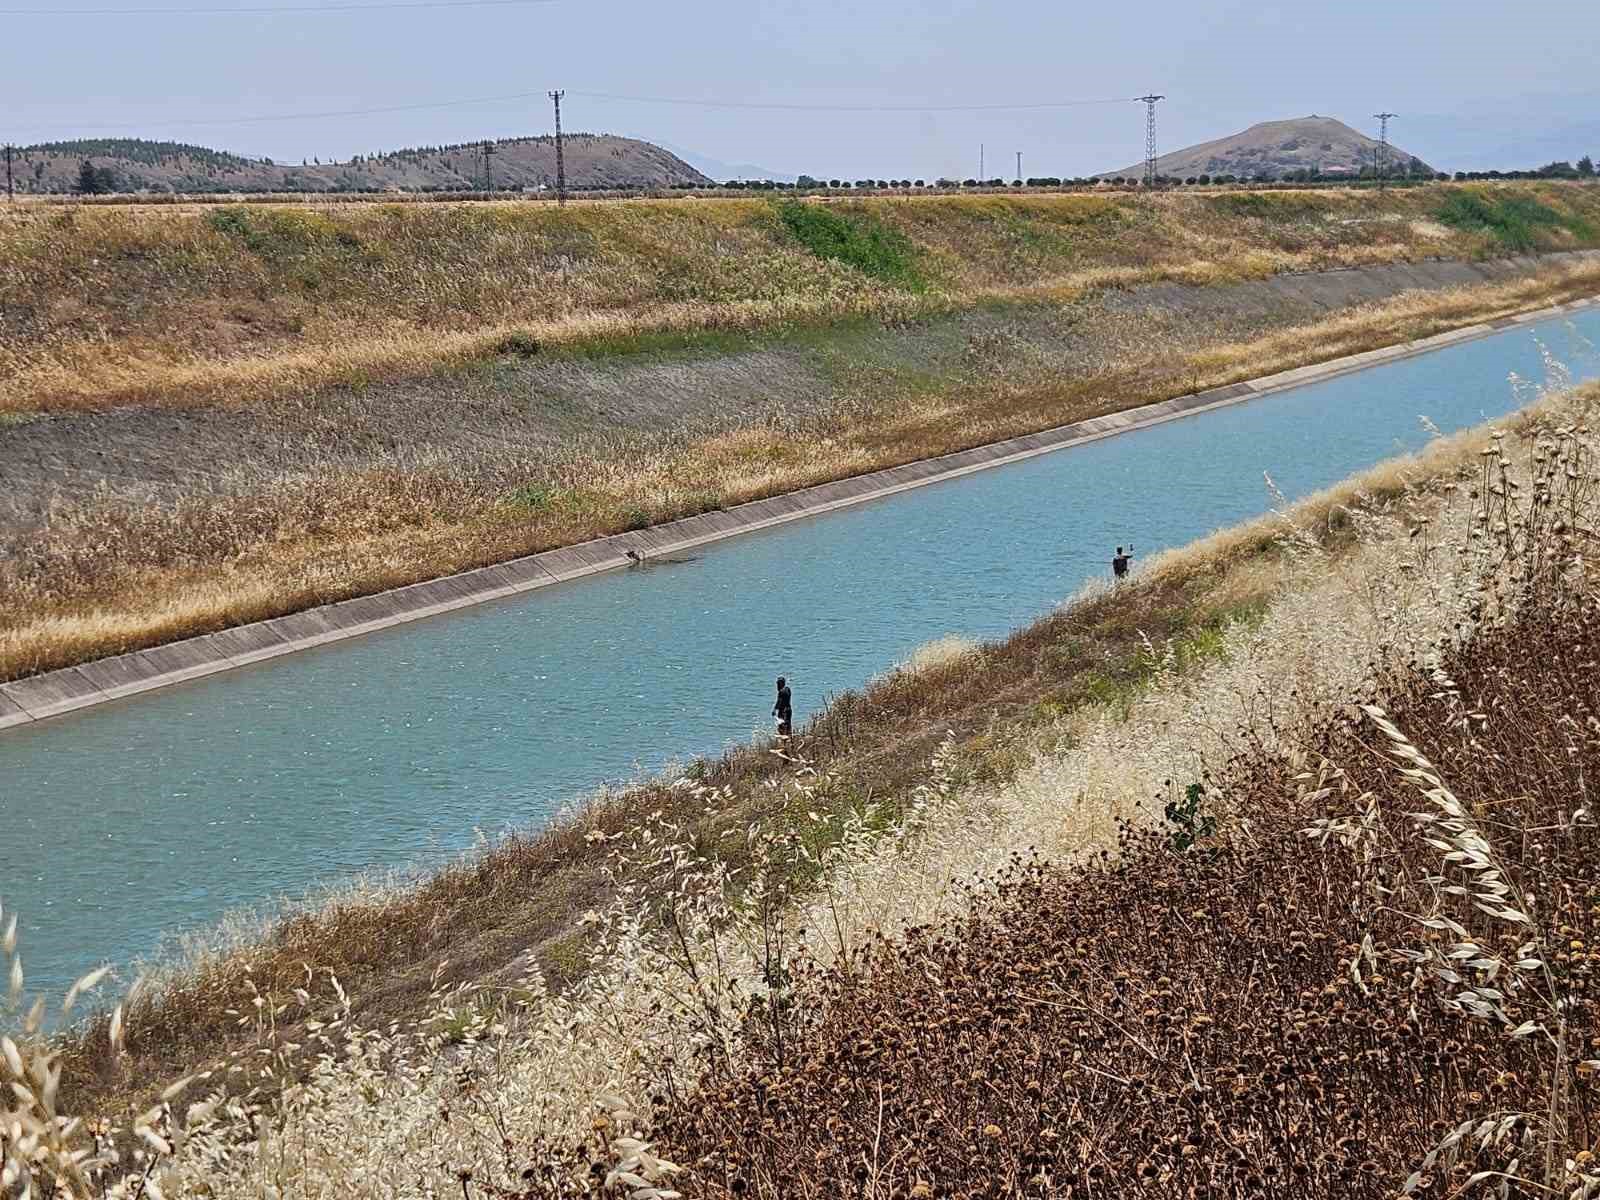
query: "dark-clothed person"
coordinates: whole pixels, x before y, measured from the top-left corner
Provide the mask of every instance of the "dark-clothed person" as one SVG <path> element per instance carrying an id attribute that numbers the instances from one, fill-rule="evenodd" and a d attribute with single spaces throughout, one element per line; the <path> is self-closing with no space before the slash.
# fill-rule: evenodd
<path id="1" fill-rule="evenodd" d="M 777 697 L 773 712 L 778 722 L 778 736 L 783 737 L 792 736 L 792 698 L 791 691 L 784 677 L 778 677 L 777 682 Z"/>
<path id="2" fill-rule="evenodd" d="M 1130 569 L 1131 557 L 1131 546 L 1129 552 L 1125 552 L 1123 546 L 1118 546 L 1115 555 L 1112 560 L 1112 568 L 1115 579 L 1121 580 L 1126 577 Z"/>

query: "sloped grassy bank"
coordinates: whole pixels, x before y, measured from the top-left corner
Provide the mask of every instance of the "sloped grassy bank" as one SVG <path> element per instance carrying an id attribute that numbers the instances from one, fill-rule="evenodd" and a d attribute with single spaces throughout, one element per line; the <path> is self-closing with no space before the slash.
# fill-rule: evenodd
<path id="1" fill-rule="evenodd" d="M 1583 258 L 1471 267 L 1450 262 L 1301 279 L 1098 292 L 1070 303 L 995 303 L 888 327 L 878 319 L 750 334 L 632 335 L 557 354 L 510 355 L 443 380 L 352 391 L 260 407 L 54 416 L 0 431 L 0 471 L 18 482 L 0 501 L 0 536 L 15 531 L 0 565 L 0 586 L 13 601 L 0 616 L 0 678 L 16 678 L 807 486 L 1594 293 L 1600 286 L 1600 263 Z"/>
<path id="2" fill-rule="evenodd" d="M 153 208 L 17 209 L 0 222 L 0 277 L 7 299 L 0 375 L 9 381 L 0 409 L 25 412 L 74 407 L 243 400 L 420 372 L 483 355 L 515 338 L 555 345 L 607 334 L 758 327 L 780 322 L 864 314 L 893 318 L 988 298 L 1072 295 L 1087 287 L 1168 280 L 1198 283 L 1437 256 L 1466 258 L 1595 245 L 1600 237 L 1600 189 L 1529 183 L 1371 191 L 1221 195 L 883 198 L 815 205 L 742 200 L 690 200 L 550 208 L 544 205 L 226 206 L 200 212 Z"/>
<path id="3" fill-rule="evenodd" d="M 786 757 L 752 751 L 692 770 L 687 784 L 646 788 L 595 806 L 566 827 L 495 849 L 413 891 L 335 904 L 123 1011 L 110 1058 L 104 1024 L 67 1053 L 55 1111 L 113 1110 L 212 1060 L 223 1070 L 190 1083 L 185 1102 L 226 1083 L 237 1110 L 157 1108 L 143 1122 L 169 1145 L 182 1129 L 199 1158 L 158 1152 L 153 1167 L 165 1183 L 207 1177 L 213 1194 L 254 1195 L 264 1169 L 314 1195 L 409 1193 L 460 1168 L 513 1191 L 577 1154 L 627 1156 L 613 1135 L 638 1125 L 653 1092 L 668 1104 L 708 1066 L 711 1092 L 751 1084 L 744 1065 L 782 1039 L 790 1048 L 826 994 L 802 989 L 800 974 L 837 967 L 866 980 L 886 961 L 875 939 L 960 914 L 1029 845 L 1059 865 L 1116 848 L 1122 822 L 1172 835 L 1161 806 L 1176 803 L 1176 829 L 1200 835 L 1201 863 L 1218 863 L 1203 817 L 1219 816 L 1230 836 L 1254 837 L 1256 815 L 1205 794 L 1185 817 L 1185 787 L 1238 751 L 1279 754 L 1308 745 L 1320 702 L 1393 692 L 1413 651 L 1496 614 L 1495 590 L 1480 585 L 1499 560 L 1476 552 L 1465 495 L 1485 434 L 1438 444 L 1420 464 L 1384 467 L 1296 510 L 1174 554 L 1118 593 L 1088 598 L 1006 642 L 895 675 L 822 716 Z M 706 1162 L 740 1149 L 712 1125 L 690 1128 L 684 1114 L 663 1114 L 659 1128 Z M 1592 494 L 1561 484 L 1569 531 L 1592 527 Z M 1524 447 L 1571 417 L 1557 405 L 1520 425 Z M 622 1094 L 603 1123 L 590 1127 L 597 1096 Z M 481 1143 L 484 1128 L 515 1134 L 506 1152 Z M 261 1119 L 274 1131 L 269 1143 L 233 1124 Z M 1587 460 L 1558 460 L 1588 480 Z"/>

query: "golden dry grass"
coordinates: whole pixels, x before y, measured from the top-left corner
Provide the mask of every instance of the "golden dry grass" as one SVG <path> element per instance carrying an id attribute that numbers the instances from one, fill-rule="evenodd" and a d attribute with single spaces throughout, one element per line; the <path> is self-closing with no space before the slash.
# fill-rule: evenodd
<path id="1" fill-rule="evenodd" d="M 462 1182 L 518 1190 L 518 1172 L 553 1148 L 597 1141 L 609 1157 L 618 1126 L 649 1128 L 652 1096 L 667 1096 L 676 1126 L 697 1101 L 694 1081 L 707 1066 L 725 1080 L 760 1062 L 765 1000 L 785 985 L 771 966 L 801 956 L 851 974 L 907 933 L 989 905 L 997 874 L 1032 848 L 1065 865 L 1115 849 L 1121 829 L 1160 822 L 1149 802 L 1245 747 L 1257 757 L 1289 753 L 1311 721 L 1372 685 L 1374 667 L 1399 674 L 1482 618 L 1496 569 L 1471 536 L 1483 503 L 1465 501 L 1483 459 L 1529 458 L 1549 478 L 1547 446 L 1593 416 L 1596 388 L 1505 423 L 1510 439 L 1472 430 L 1406 466 L 1392 466 L 1147 571 L 1111 598 L 1096 596 L 978 656 L 981 667 L 1015 675 L 1043 669 L 1053 652 L 1082 653 L 1072 615 L 1098 610 L 1131 630 L 1156 630 L 1126 694 L 1053 709 L 1018 741 L 1015 768 L 982 777 L 971 768 L 1001 750 L 993 728 L 970 738 L 969 755 L 947 749 L 887 826 L 856 796 L 837 796 L 834 770 L 792 777 L 778 764 L 749 793 L 716 778 L 675 790 L 680 807 L 617 824 L 614 812 L 563 833 L 569 852 L 604 858 L 618 868 L 610 903 L 597 896 L 585 977 L 561 996 L 531 966 L 504 987 L 435 991 L 413 1017 L 370 1028 L 319 967 L 342 946 L 306 941 L 307 956 L 243 1013 L 244 1051 L 228 1061 L 281 1070 L 294 1060 L 284 1040 L 302 1041 L 319 1058 L 307 1078 L 221 1106 L 202 1098 L 222 1076 L 189 1081 L 130 1123 L 146 1132 L 144 1158 L 103 1170 L 101 1181 L 145 1169 L 168 1195 L 443 1195 Z M 1225 577 L 1243 566 L 1246 592 L 1270 578 L 1265 612 L 1206 631 L 1213 649 L 1191 658 L 1152 621 L 1167 603 L 1237 589 Z M 984 688 L 966 667 L 897 675 L 883 708 L 891 726 L 920 721 L 942 734 L 941 693 Z M 64 1110 L 52 1060 L 33 1044 L 7 1065 L 19 1079 L 46 1078 L 15 1101 L 27 1121 Z M 6 1147 L 53 1171 L 101 1129 L 64 1125 Z M 413 897 L 386 896 L 361 924 L 375 941 L 431 914 Z M 535 875 L 514 855 L 499 873 L 483 865 L 484 896 Z M 246 984 L 237 979 L 202 1000 L 217 1028 L 236 1026 L 226 1009 Z M 1193 1012 L 1155 1007 L 1151 996 L 1136 1019 L 1180 1028 Z M 878 714 L 857 707 L 843 737 L 876 738 Z M 420 976 L 449 944 L 436 943 L 407 963 Z M 1592 523 L 1593 476 L 1582 475 L 1582 521 Z M 1323 910 L 1315 895 L 1295 894 L 1309 923 Z M 137 1057 L 144 1032 L 135 1026 L 124 1044 Z M 1407 1003 L 1426 1005 L 1428 989 L 1405 989 Z M 330 914 L 338 929 L 353 929 L 354 913 Z M 1423 538 L 1409 536 L 1424 516 L 1434 522 Z M 1261 846 L 1241 824 L 1241 849 Z"/>
<path id="2" fill-rule="evenodd" d="M 0 678 L 14 678 L 408 583 L 602 535 L 1031 432 L 1085 417 L 1421 336 L 1600 290 L 1600 265 L 1554 268 L 1515 282 L 1398 297 L 1290 330 L 1175 357 L 1162 345 L 1139 345 L 1078 378 L 1024 370 L 961 384 L 888 392 L 881 401 L 833 408 L 812 427 L 786 428 L 765 423 L 651 448 L 601 446 L 576 454 L 541 478 L 558 500 L 532 509 L 505 504 L 509 489 L 529 480 L 524 462 L 446 461 L 411 469 L 337 471 L 265 481 L 242 498 L 198 499 L 169 508 L 64 511 L 7 566 L 14 603 L 0 618 Z"/>
<path id="3" fill-rule="evenodd" d="M 23 208 L 0 222 L 0 283 L 8 297 L 8 336 L 0 342 L 1 410 L 32 411 L 125 404 L 227 403 L 430 371 L 472 358 L 511 333 L 526 333 L 555 345 L 626 332 L 740 328 L 858 313 L 891 317 L 989 298 L 1065 297 L 1093 288 L 1166 280 L 1196 283 L 1439 256 L 1472 256 L 1504 250 L 1484 231 L 1451 229 L 1428 218 L 1456 188 L 1443 185 L 1381 194 L 1365 191 L 1245 195 L 984 196 L 834 201 L 829 209 L 902 239 L 914 275 L 891 283 L 816 256 L 788 233 L 768 201 L 719 199 L 578 205 L 269 205 L 214 208 Z M 1539 249 L 1596 244 L 1600 196 L 1593 189 L 1527 184 L 1520 191 L 1560 217 L 1538 231 Z"/>

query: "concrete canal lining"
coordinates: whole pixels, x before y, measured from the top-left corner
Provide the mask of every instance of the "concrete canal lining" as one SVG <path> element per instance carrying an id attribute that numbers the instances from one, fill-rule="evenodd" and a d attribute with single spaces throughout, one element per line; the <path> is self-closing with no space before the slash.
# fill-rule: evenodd
<path id="1" fill-rule="evenodd" d="M 1313 383 L 1600 304 L 1600 299 L 1589 299 L 1458 329 L 1426 338 L 1097 417 L 1048 430 L 834 482 L 379 593 L 0 685 L 0 731 L 408 622 L 629 565 L 629 550 L 646 558 L 673 553 L 1041 455 Z"/>

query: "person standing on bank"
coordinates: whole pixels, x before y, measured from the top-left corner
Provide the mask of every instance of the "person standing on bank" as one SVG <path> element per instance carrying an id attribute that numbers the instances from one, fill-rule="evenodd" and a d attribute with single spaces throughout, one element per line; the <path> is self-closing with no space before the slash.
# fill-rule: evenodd
<path id="1" fill-rule="evenodd" d="M 1112 560 L 1112 568 L 1115 579 L 1119 581 L 1125 578 L 1128 574 L 1130 567 L 1133 547 L 1130 545 L 1125 553 L 1123 546 L 1117 546 L 1116 553 Z"/>
<path id="2" fill-rule="evenodd" d="M 778 677 L 777 682 L 777 696 L 773 711 L 778 723 L 778 736 L 786 738 L 792 736 L 792 698 L 791 691 L 784 677 Z"/>

